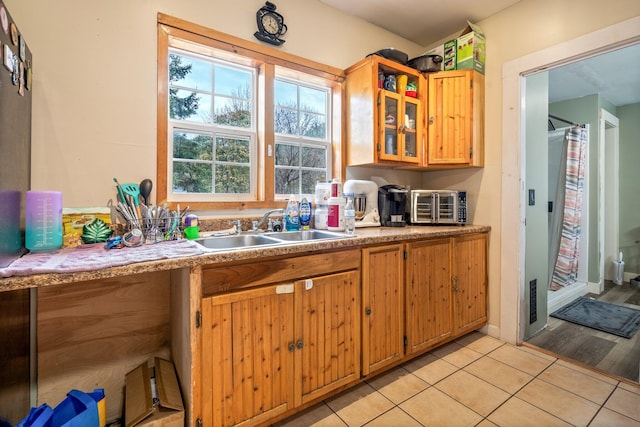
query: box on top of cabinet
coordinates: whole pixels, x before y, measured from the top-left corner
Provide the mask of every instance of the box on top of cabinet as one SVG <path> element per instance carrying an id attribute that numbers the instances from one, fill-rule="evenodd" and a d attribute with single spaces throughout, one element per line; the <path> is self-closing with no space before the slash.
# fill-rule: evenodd
<path id="1" fill-rule="evenodd" d="M 485 71 L 486 45 L 485 37 L 480 28 L 467 20 L 468 25 L 457 39 L 450 40 L 444 43 L 443 68 L 447 70 L 473 69 L 483 74 Z"/>

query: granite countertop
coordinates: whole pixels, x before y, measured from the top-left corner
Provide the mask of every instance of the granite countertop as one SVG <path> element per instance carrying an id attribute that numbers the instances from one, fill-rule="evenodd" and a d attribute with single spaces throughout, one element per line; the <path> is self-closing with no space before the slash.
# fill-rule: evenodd
<path id="1" fill-rule="evenodd" d="M 389 243 L 491 231 L 489 226 L 475 225 L 464 226 L 418 226 L 357 228 L 355 236 L 341 239 L 298 242 L 265 247 L 257 247 L 220 251 L 205 251 L 198 245 L 193 242 L 185 240 L 147 245 L 137 248 L 114 249 L 107 251 L 100 246 L 92 248 L 75 248 L 63 249 L 50 254 L 30 254 L 13 263 L 9 268 L 0 271 L 0 291 L 6 291 L 101 279 L 164 270 L 169 270 L 206 265 L 220 264 L 260 258 L 303 255 L 313 252 L 324 250 L 345 249 L 383 243 Z M 21 269 L 20 265 L 30 266 Z"/>

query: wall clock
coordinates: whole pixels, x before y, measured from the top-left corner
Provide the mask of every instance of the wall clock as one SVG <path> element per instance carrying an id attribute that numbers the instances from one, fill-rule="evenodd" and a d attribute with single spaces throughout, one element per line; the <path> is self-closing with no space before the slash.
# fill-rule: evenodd
<path id="1" fill-rule="evenodd" d="M 284 43 L 286 41 L 279 38 L 287 32 L 287 27 L 284 23 L 284 18 L 281 14 L 277 13 L 275 4 L 267 1 L 264 6 L 259 9 L 256 14 L 258 31 L 253 34 L 256 38 L 264 42 L 278 46 Z"/>

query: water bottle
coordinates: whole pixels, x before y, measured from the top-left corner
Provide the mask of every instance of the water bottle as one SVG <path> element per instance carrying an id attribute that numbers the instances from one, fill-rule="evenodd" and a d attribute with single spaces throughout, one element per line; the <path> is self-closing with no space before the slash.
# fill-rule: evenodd
<path id="1" fill-rule="evenodd" d="M 355 234 L 355 209 L 353 201 L 353 195 L 347 196 L 347 201 L 344 210 L 345 230 L 347 234 Z"/>
<path id="2" fill-rule="evenodd" d="M 62 229 L 62 193 L 54 191 L 26 191 L 26 222 L 25 245 L 31 252 L 41 252 L 54 250 L 62 247 L 63 242 Z"/>

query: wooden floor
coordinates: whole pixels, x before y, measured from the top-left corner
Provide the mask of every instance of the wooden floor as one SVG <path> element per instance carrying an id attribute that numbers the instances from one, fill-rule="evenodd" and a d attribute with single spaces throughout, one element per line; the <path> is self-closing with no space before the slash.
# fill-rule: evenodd
<path id="1" fill-rule="evenodd" d="M 639 382 L 640 368 L 640 331 L 632 339 L 628 339 L 558 319 L 549 316 L 547 328 L 528 340 L 528 343 L 541 348 L 618 376 Z M 628 282 L 618 286 L 607 280 L 605 284 L 605 290 L 601 295 L 587 294 L 587 296 L 604 301 L 634 308 L 640 308 L 640 288 L 631 287 Z"/>

